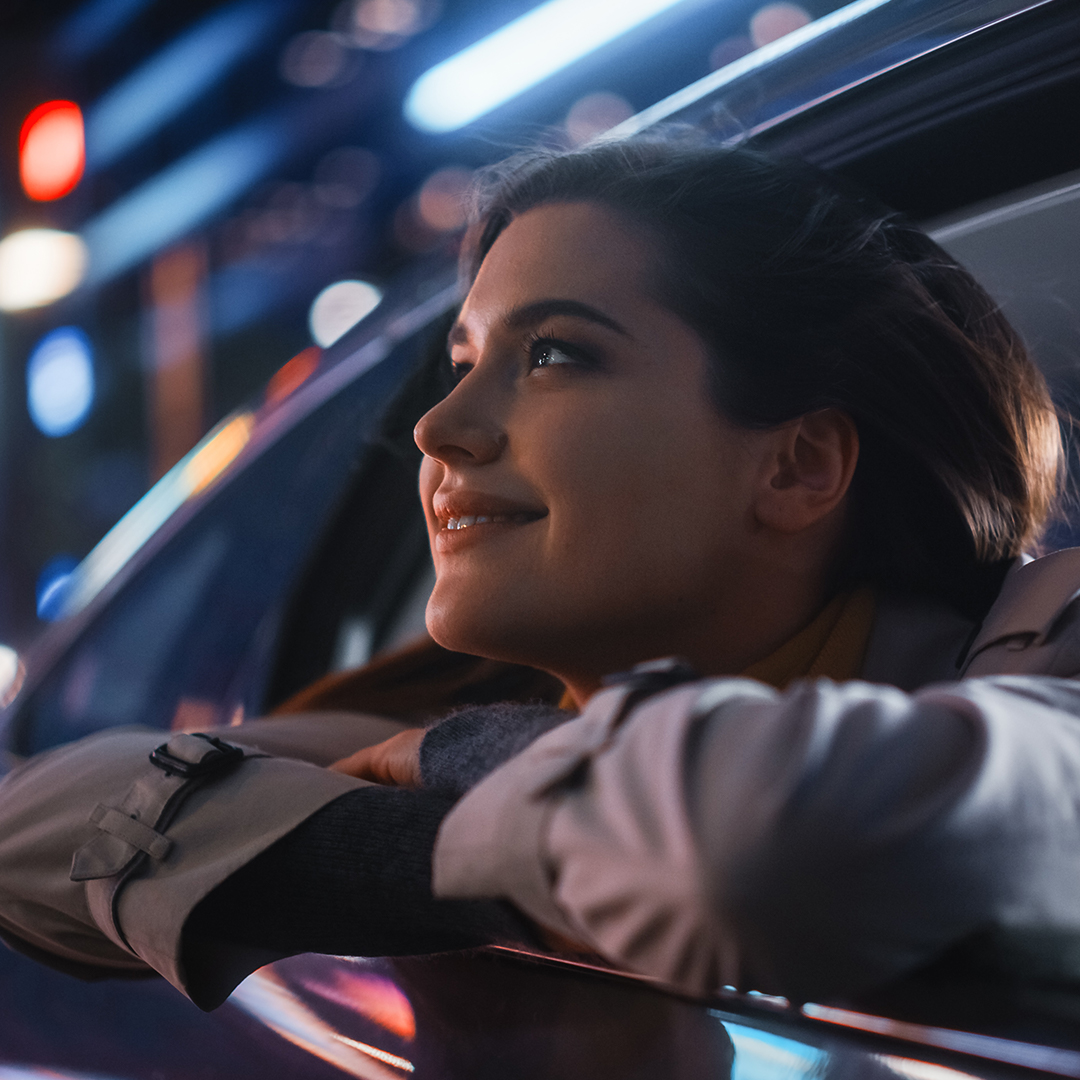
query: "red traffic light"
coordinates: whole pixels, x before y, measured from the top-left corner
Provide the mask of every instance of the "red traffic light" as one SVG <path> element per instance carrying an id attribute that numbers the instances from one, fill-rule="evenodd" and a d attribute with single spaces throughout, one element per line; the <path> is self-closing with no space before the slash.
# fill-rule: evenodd
<path id="1" fill-rule="evenodd" d="M 41 104 L 31 111 L 22 125 L 19 142 L 20 179 L 27 196 L 38 201 L 55 200 L 69 193 L 78 183 L 83 173 L 85 162 L 85 149 L 83 119 L 79 105 L 67 100 L 55 100 Z"/>

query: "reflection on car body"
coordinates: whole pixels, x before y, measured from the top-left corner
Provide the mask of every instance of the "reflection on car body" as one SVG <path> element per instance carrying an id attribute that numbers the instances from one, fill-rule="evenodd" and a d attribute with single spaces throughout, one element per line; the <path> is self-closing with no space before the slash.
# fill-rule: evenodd
<path id="1" fill-rule="evenodd" d="M 66 1076 L 198 1076 L 517 1077 L 907 1077 L 918 1080 L 1048 1074 L 1080 1077 L 1080 987 L 1019 980 L 1009 985 L 932 973 L 874 1001 L 802 1005 L 731 992 L 707 1002 L 689 1001 L 641 979 L 544 956 L 493 948 L 474 954 L 377 960 L 302 955 L 251 975 L 219 1012 L 205 1017 L 161 983 L 80 985 L 10 953 L 0 957 L 0 1076 Z M 25 660 L 25 678 L 3 715 L 3 745 L 13 759 L 117 723 L 195 728 L 260 714 L 333 667 L 354 665 L 414 629 L 430 575 L 410 464 L 375 442 L 377 417 L 409 371 L 425 333 L 455 302 L 452 266 L 391 293 L 376 316 L 329 349 L 308 377 L 221 425 L 130 512 L 76 571 L 64 599 L 66 613 Z M 1080 95 L 1080 21 L 1070 0 L 863 0 L 715 73 L 627 123 L 629 129 L 676 118 L 729 140 L 745 138 L 837 168 L 928 223 L 936 238 L 980 277 L 1027 338 L 1060 398 L 1075 398 L 1080 312 L 1080 144 L 1061 129 Z"/>

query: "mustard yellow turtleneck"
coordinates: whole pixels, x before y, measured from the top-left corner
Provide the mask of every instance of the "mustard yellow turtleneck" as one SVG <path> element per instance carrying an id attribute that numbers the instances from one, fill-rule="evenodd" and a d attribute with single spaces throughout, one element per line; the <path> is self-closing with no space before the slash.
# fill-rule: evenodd
<path id="1" fill-rule="evenodd" d="M 857 677 L 862 667 L 875 612 L 875 595 L 870 588 L 864 587 L 835 596 L 809 624 L 769 655 L 746 668 L 740 675 L 783 689 L 796 679 L 826 677 L 836 681 L 844 681 Z M 575 709 L 575 704 L 568 690 L 560 702 L 560 708 Z"/>
<path id="2" fill-rule="evenodd" d="M 838 682 L 857 677 L 862 667 L 875 612 L 875 596 L 870 588 L 864 587 L 835 596 L 810 623 L 771 654 L 746 668 L 741 674 L 781 689 L 796 679 L 826 677 Z"/>

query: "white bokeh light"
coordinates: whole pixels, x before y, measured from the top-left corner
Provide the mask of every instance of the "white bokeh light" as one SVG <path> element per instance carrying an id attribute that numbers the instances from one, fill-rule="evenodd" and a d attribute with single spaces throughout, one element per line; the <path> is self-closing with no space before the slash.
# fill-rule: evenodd
<path id="1" fill-rule="evenodd" d="M 415 128 L 428 133 L 445 133 L 465 126 L 560 70 L 675 5 L 680 0 L 547 0 L 498 30 L 423 73 L 408 92 L 404 108 L 406 118 Z"/>
<path id="2" fill-rule="evenodd" d="M 25 669 L 15 649 L 5 644 L 0 644 L 0 708 L 7 706 L 18 692 L 21 686 Z"/>
<path id="3" fill-rule="evenodd" d="M 571 146 L 581 146 L 631 117 L 635 111 L 626 99 L 612 92 L 600 91 L 588 94 L 576 101 L 569 110 L 564 125 Z"/>
<path id="4" fill-rule="evenodd" d="M 813 21 L 811 14 L 799 5 L 787 2 L 768 3 L 755 12 L 750 19 L 750 37 L 755 47 L 761 47 L 779 39 L 799 29 Z"/>
<path id="5" fill-rule="evenodd" d="M 321 347 L 328 347 L 377 307 L 382 297 L 380 290 L 367 282 L 355 280 L 345 280 L 332 284 L 321 291 L 312 304 L 309 315 L 309 325 L 313 339 Z"/>
<path id="6" fill-rule="evenodd" d="M 72 292 L 80 283 L 85 275 L 87 263 L 87 249 L 81 238 L 74 234 L 52 229 L 34 228 L 17 231 L 0 240 L 0 311 L 17 311 L 46 305 Z"/>
<path id="7" fill-rule="evenodd" d="M 46 436 L 59 437 L 76 430 L 87 418 L 94 400 L 95 386 L 92 348 L 86 334 L 76 327 L 61 327 L 47 334 L 37 345 L 29 359 L 26 372 L 28 409 L 35 424 Z"/>

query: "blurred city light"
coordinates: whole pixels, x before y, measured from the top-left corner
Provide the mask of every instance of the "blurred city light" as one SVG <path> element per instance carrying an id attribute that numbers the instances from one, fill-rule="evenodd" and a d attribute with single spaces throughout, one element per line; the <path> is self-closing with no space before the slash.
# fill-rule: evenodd
<path id="1" fill-rule="evenodd" d="M 9 646 L 0 644 L 0 708 L 6 708 L 20 691 L 25 675 L 25 668 L 16 650 Z M 4 1080 L 1 1073 L 0 1080 Z"/>
<path id="2" fill-rule="evenodd" d="M 151 254 L 179 238 L 226 205 L 277 164 L 293 145 L 282 117 L 276 114 L 258 119 L 220 135 L 184 157 L 111 205 L 85 226 L 83 234 L 90 251 L 89 282 L 97 286 L 136 266 Z"/>
<path id="3" fill-rule="evenodd" d="M 279 63 L 279 72 L 284 80 L 294 85 L 304 87 L 317 87 L 338 84 L 347 80 L 356 70 L 355 55 L 341 35 L 326 31 L 311 30 L 299 33 L 289 40 L 282 53 Z"/>
<path id="4" fill-rule="evenodd" d="M 568 140 L 572 146 L 580 146 L 628 119 L 634 113 L 634 109 L 626 99 L 616 94 L 608 92 L 597 92 L 586 95 L 573 104 L 568 112 L 565 122 L 565 128 Z"/>
<path id="5" fill-rule="evenodd" d="M 438 232 L 451 232 L 462 228 L 466 222 L 468 210 L 468 198 L 473 176 L 472 170 L 451 166 L 439 170 L 429 176 L 422 186 L 417 197 L 418 212 L 425 225 Z"/>
<path id="6" fill-rule="evenodd" d="M 627 137 L 664 121 L 689 104 L 701 100 L 705 94 L 718 92 L 722 87 L 804 46 L 810 41 L 827 36 L 846 24 L 856 21 L 874 10 L 892 2 L 892 0 L 854 0 L 844 6 L 772 41 L 743 55 L 724 56 L 719 46 L 713 50 L 716 62 L 710 63 L 716 70 L 637 113 L 612 131 L 612 136 Z"/>
<path id="7" fill-rule="evenodd" d="M 750 53 L 756 48 L 748 33 L 728 37 L 720 41 L 709 53 L 709 66 L 711 71 L 718 70 L 740 59 Z"/>
<path id="8" fill-rule="evenodd" d="M 975 1080 L 972 1073 L 955 1069 L 918 1059 L 905 1058 L 893 1055 L 877 1055 L 877 1060 L 896 1076 L 912 1080 Z"/>
<path id="9" fill-rule="evenodd" d="M 247 445 L 254 427 L 254 416 L 250 413 L 241 413 L 221 424 L 184 460 L 180 476 L 180 487 L 187 499 L 200 493 L 216 480 Z"/>
<path id="10" fill-rule="evenodd" d="M 157 531 L 186 501 L 207 488 L 222 474 L 248 443 L 254 430 L 255 420 L 253 413 L 243 411 L 221 422 L 183 459 L 174 466 L 135 503 L 91 551 L 74 572 L 60 599 L 64 617 L 83 610 Z"/>
<path id="11" fill-rule="evenodd" d="M 244 55 L 254 50 L 289 7 L 281 0 L 241 0 L 206 17 L 106 92 L 87 112 L 87 151 L 91 170 L 108 165 L 180 113 L 212 85 Z"/>
<path id="12" fill-rule="evenodd" d="M 252 1016 L 278 1035 L 314 1056 L 331 1064 L 346 1075 L 363 1079 L 396 1076 L 397 1072 L 380 1067 L 380 1063 L 391 1066 L 405 1074 L 412 1074 L 416 1067 L 410 1060 L 346 1036 L 320 1017 L 291 990 L 274 968 L 268 966 L 252 974 L 237 987 L 228 999 L 230 1003 Z"/>
<path id="13" fill-rule="evenodd" d="M 803 27 L 812 21 L 812 16 L 802 6 L 786 2 L 778 2 L 765 5 L 754 13 L 750 20 L 750 37 L 755 47 L 760 47 L 777 40 Z"/>
<path id="14" fill-rule="evenodd" d="M 319 971 L 317 975 L 304 978 L 301 984 L 306 991 L 367 1018 L 403 1040 L 412 1041 L 416 1035 L 416 1020 L 413 1008 L 407 996 L 391 979 L 370 972 L 356 971 L 342 965 Z"/>
<path id="15" fill-rule="evenodd" d="M 73 291 L 83 279 L 87 265 L 87 249 L 80 236 L 52 229 L 32 228 L 11 233 L 0 242 L 0 311 L 19 311 L 52 303 Z"/>
<path id="16" fill-rule="evenodd" d="M 19 165 L 21 182 L 27 195 L 37 201 L 55 200 L 71 192 L 82 178 L 85 162 L 85 149 L 82 112 L 76 103 L 65 100 L 54 100 L 39 105 L 29 113 L 22 126 L 19 139 Z"/>
<path id="17" fill-rule="evenodd" d="M 738 1065 L 732 1069 L 732 1080 L 782 1080 L 790 1077 L 822 1075 L 829 1063 L 829 1056 L 827 1052 L 815 1046 L 758 1029 L 726 1021 L 723 1026 L 733 1044 Z"/>
<path id="18" fill-rule="evenodd" d="M 674 5 L 682 0 L 549 0 L 485 38 L 430 69 L 416 81 L 406 97 L 405 114 L 410 123 L 424 132 L 441 133 L 459 129 L 577 60 Z"/>
<path id="19" fill-rule="evenodd" d="M 94 401 L 95 383 L 92 346 L 85 333 L 77 327 L 67 326 L 50 331 L 38 344 L 28 360 L 26 374 L 27 406 L 33 422 L 42 433 L 50 437 L 64 436 L 78 429 L 86 420 Z"/>
<path id="20" fill-rule="evenodd" d="M 394 49 L 405 43 L 412 36 L 431 25 L 438 16 L 440 5 L 434 0 L 345 0 L 334 13 L 334 28 L 347 36 L 351 43 L 360 48 L 382 51 Z"/>
<path id="21" fill-rule="evenodd" d="M 36 609 L 38 617 L 44 621 L 54 621 L 62 617 L 66 601 L 66 596 L 73 572 L 78 564 L 77 560 L 67 555 L 61 555 L 49 560 L 40 572 L 36 584 Z"/>
<path id="22" fill-rule="evenodd" d="M 325 348 L 331 345 L 376 308 L 381 300 L 382 294 L 375 286 L 363 281 L 345 279 L 323 289 L 314 300 L 309 313 L 309 325 L 312 336 L 317 344 Z"/>
<path id="23" fill-rule="evenodd" d="M 270 379 L 265 392 L 265 400 L 268 405 L 276 404 L 289 396 L 313 375 L 317 369 L 321 355 L 321 349 L 316 346 L 309 346 L 285 363 Z"/>
<path id="24" fill-rule="evenodd" d="M 164 474 L 197 443 L 205 431 L 206 335 L 205 287 L 207 271 L 207 254 L 204 245 L 197 239 L 180 243 L 155 255 L 148 277 L 144 352 L 146 379 L 147 432 L 150 444 L 150 473 L 153 480 Z"/>

